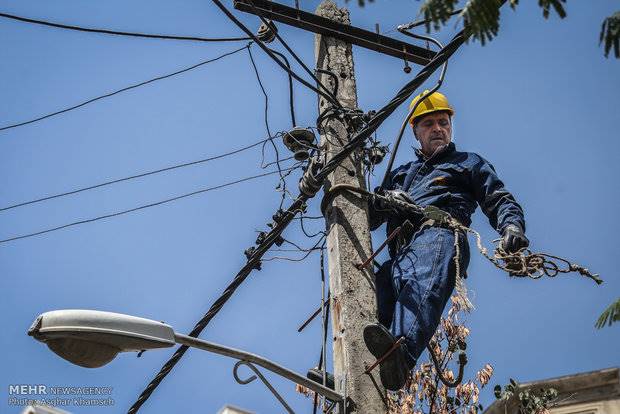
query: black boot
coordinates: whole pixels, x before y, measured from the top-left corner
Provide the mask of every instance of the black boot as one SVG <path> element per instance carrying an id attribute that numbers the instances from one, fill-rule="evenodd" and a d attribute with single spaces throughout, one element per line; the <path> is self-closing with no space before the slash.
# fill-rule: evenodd
<path id="1" fill-rule="evenodd" d="M 316 368 L 309 369 L 306 375 L 309 380 L 311 380 L 320 384 L 323 384 L 323 371 Z M 334 390 L 335 388 L 334 375 L 328 372 L 326 374 L 326 387 Z"/>
<path id="2" fill-rule="evenodd" d="M 385 388 L 392 391 L 396 391 L 402 388 L 405 384 L 409 371 L 409 367 L 407 361 L 407 355 L 406 346 L 401 343 L 398 347 L 391 352 L 389 356 L 380 363 L 380 378 L 382 383 Z M 369 350 L 376 359 L 380 359 L 392 348 L 397 339 L 382 325 L 378 323 L 365 326 L 363 334 L 364 340 Z"/>

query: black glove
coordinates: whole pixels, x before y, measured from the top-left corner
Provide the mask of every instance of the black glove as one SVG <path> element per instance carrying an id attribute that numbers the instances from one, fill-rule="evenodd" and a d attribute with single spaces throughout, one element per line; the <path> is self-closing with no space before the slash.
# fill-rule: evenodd
<path id="1" fill-rule="evenodd" d="M 529 246 L 529 241 L 520 227 L 514 224 L 510 224 L 504 229 L 502 233 L 501 248 L 507 252 L 512 253 L 517 252 L 519 249 L 524 248 Z"/>

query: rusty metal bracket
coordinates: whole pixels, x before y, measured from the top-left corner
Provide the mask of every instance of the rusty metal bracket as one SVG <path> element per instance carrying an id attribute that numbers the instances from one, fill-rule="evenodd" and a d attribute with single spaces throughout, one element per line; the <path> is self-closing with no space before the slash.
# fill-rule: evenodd
<path id="1" fill-rule="evenodd" d="M 359 263 L 354 266 L 359 270 L 364 270 L 374 259 L 388 244 L 392 240 L 399 234 L 403 226 L 399 226 L 394 230 L 378 248 L 378 249 L 373 252 L 363 263 Z"/>
<path id="2" fill-rule="evenodd" d="M 362 270 L 366 268 L 376 257 L 395 237 L 399 235 L 401 231 L 407 228 L 413 226 L 409 220 L 405 220 L 402 225 L 393 230 L 391 234 L 387 237 L 385 241 L 381 243 L 377 250 L 372 253 L 370 257 L 363 262 L 355 265 L 358 270 Z"/>
<path id="3" fill-rule="evenodd" d="M 376 360 L 371 366 L 367 367 L 365 371 L 364 370 L 364 374 L 368 374 L 378 365 L 390 356 L 397 348 L 404 341 L 405 337 L 400 337 L 385 354 Z"/>
<path id="4" fill-rule="evenodd" d="M 235 9 L 253 14 L 260 13 L 262 17 L 290 25 L 313 32 L 340 39 L 346 42 L 421 65 L 426 65 L 435 57 L 436 53 L 421 47 L 414 45 L 367 30 L 333 21 L 302 10 L 265 0 L 233 0 Z"/>
<path id="5" fill-rule="evenodd" d="M 298 328 L 297 332 L 299 333 L 315 318 L 321 313 L 322 308 L 328 309 L 329 305 L 329 295 L 328 298 L 324 303 L 323 306 L 319 306 L 319 308 Z"/>

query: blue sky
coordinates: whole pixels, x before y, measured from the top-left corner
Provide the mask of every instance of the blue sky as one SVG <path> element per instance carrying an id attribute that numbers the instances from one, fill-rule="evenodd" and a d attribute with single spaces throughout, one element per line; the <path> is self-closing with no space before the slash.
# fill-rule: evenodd
<path id="1" fill-rule="evenodd" d="M 504 10 L 500 37 L 485 47 L 470 42 L 452 58 L 443 90 L 455 108 L 455 141 L 459 149 L 478 152 L 490 161 L 525 209 L 531 248 L 570 258 L 601 274 L 606 283 L 600 287 L 576 274 L 538 281 L 510 279 L 472 251 L 469 285 L 477 309 L 470 315 L 469 375 L 488 361 L 497 369 L 491 383 L 506 383 L 509 377 L 526 381 L 620 365 L 620 327 L 594 330 L 595 318 L 620 292 L 615 258 L 617 254 L 620 156 L 617 126 L 620 103 L 620 60 L 605 59 L 597 41 L 601 21 L 619 7 L 615 0 L 567 2 L 568 19 L 543 19 L 535 2 L 522 2 L 517 11 Z M 2 335 L 0 381 L 4 391 L 1 412 L 18 413 L 20 408 L 7 406 L 9 384 L 113 387 L 113 408 L 69 408 L 74 412 L 124 412 L 171 354 L 171 350 L 122 355 L 106 367 L 88 370 L 69 364 L 24 334 L 38 313 L 56 309 L 81 308 L 114 311 L 169 322 L 178 332 L 188 332 L 245 262 L 243 254 L 278 206 L 277 180 L 272 176 L 127 215 L 0 245 Z M 264 139 L 263 99 L 245 51 L 187 73 L 139 88 L 28 126 L 0 132 L 0 202 L 2 206 L 225 152 Z M 193 43 L 116 37 L 71 32 L 1 20 L 0 25 L 0 126 L 18 122 L 220 55 L 244 44 Z M 321 334 L 316 320 L 300 335 L 295 330 L 317 307 L 321 296 L 317 253 L 303 262 L 269 261 L 249 278 L 206 329 L 203 338 L 263 355 L 299 372 L 317 364 Z M 122 210 L 259 173 L 260 152 L 256 149 L 229 158 L 0 213 L 0 239 Z M 104 2 L 0 0 L 3 12 L 73 24 L 130 31 L 201 36 L 240 36 L 239 32 L 210 1 L 108 1 Z M 194 411 L 215 412 L 227 402 L 260 413 L 281 411 L 276 400 L 260 384 L 238 385 L 232 377 L 233 360 L 191 349 L 141 410 L 146 413 Z M 360 108 L 380 109 L 409 78 L 399 60 L 355 47 L 354 51 Z M 270 125 L 275 132 L 289 128 L 286 76 L 254 45 L 253 52 L 270 97 Z M 377 2 L 360 9 L 351 2 L 353 24 L 372 30 L 378 21 L 384 31 L 416 18 L 419 2 Z M 313 61 L 313 35 L 280 24 L 280 32 L 310 66 Z M 298 84 L 295 90 L 298 124 L 311 126 L 317 117 L 315 96 Z M 291 382 L 268 376 L 297 412 L 311 412 L 311 403 L 296 393 Z M 379 140 L 392 143 L 407 109 L 403 106 L 378 131 Z M 472 224 L 488 242 L 497 237 L 479 211 Z M 397 159 L 405 163 L 412 155 L 412 137 L 408 134 Z M 310 246 L 295 224 L 285 232 L 286 237 Z M 259 26 L 256 17 L 236 13 L 251 29 Z M 450 25 L 437 37 L 448 41 L 455 29 Z M 319 1 L 302 1 L 303 9 L 314 10 Z M 481 396 L 486 406 L 493 400 L 491 389 Z M 374 234 L 375 246 L 383 240 L 383 229 Z M 318 212 L 318 199 L 311 203 L 310 214 Z"/>

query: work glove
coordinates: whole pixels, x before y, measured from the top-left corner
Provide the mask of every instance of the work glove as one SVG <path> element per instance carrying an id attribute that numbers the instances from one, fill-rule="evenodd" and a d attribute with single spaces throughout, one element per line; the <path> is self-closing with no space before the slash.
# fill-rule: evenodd
<path id="1" fill-rule="evenodd" d="M 529 246 L 529 241 L 520 227 L 514 224 L 510 224 L 504 229 L 502 233 L 501 244 L 501 248 L 505 251 L 511 253 L 516 252 L 521 249 Z"/>
<path id="2" fill-rule="evenodd" d="M 413 204 L 414 202 L 408 193 L 404 191 L 400 190 L 383 190 L 380 194 L 383 198 L 379 197 L 375 197 L 375 207 L 381 210 L 399 210 L 396 206 L 390 203 L 389 200 L 394 200 L 407 203 L 408 204 Z"/>

